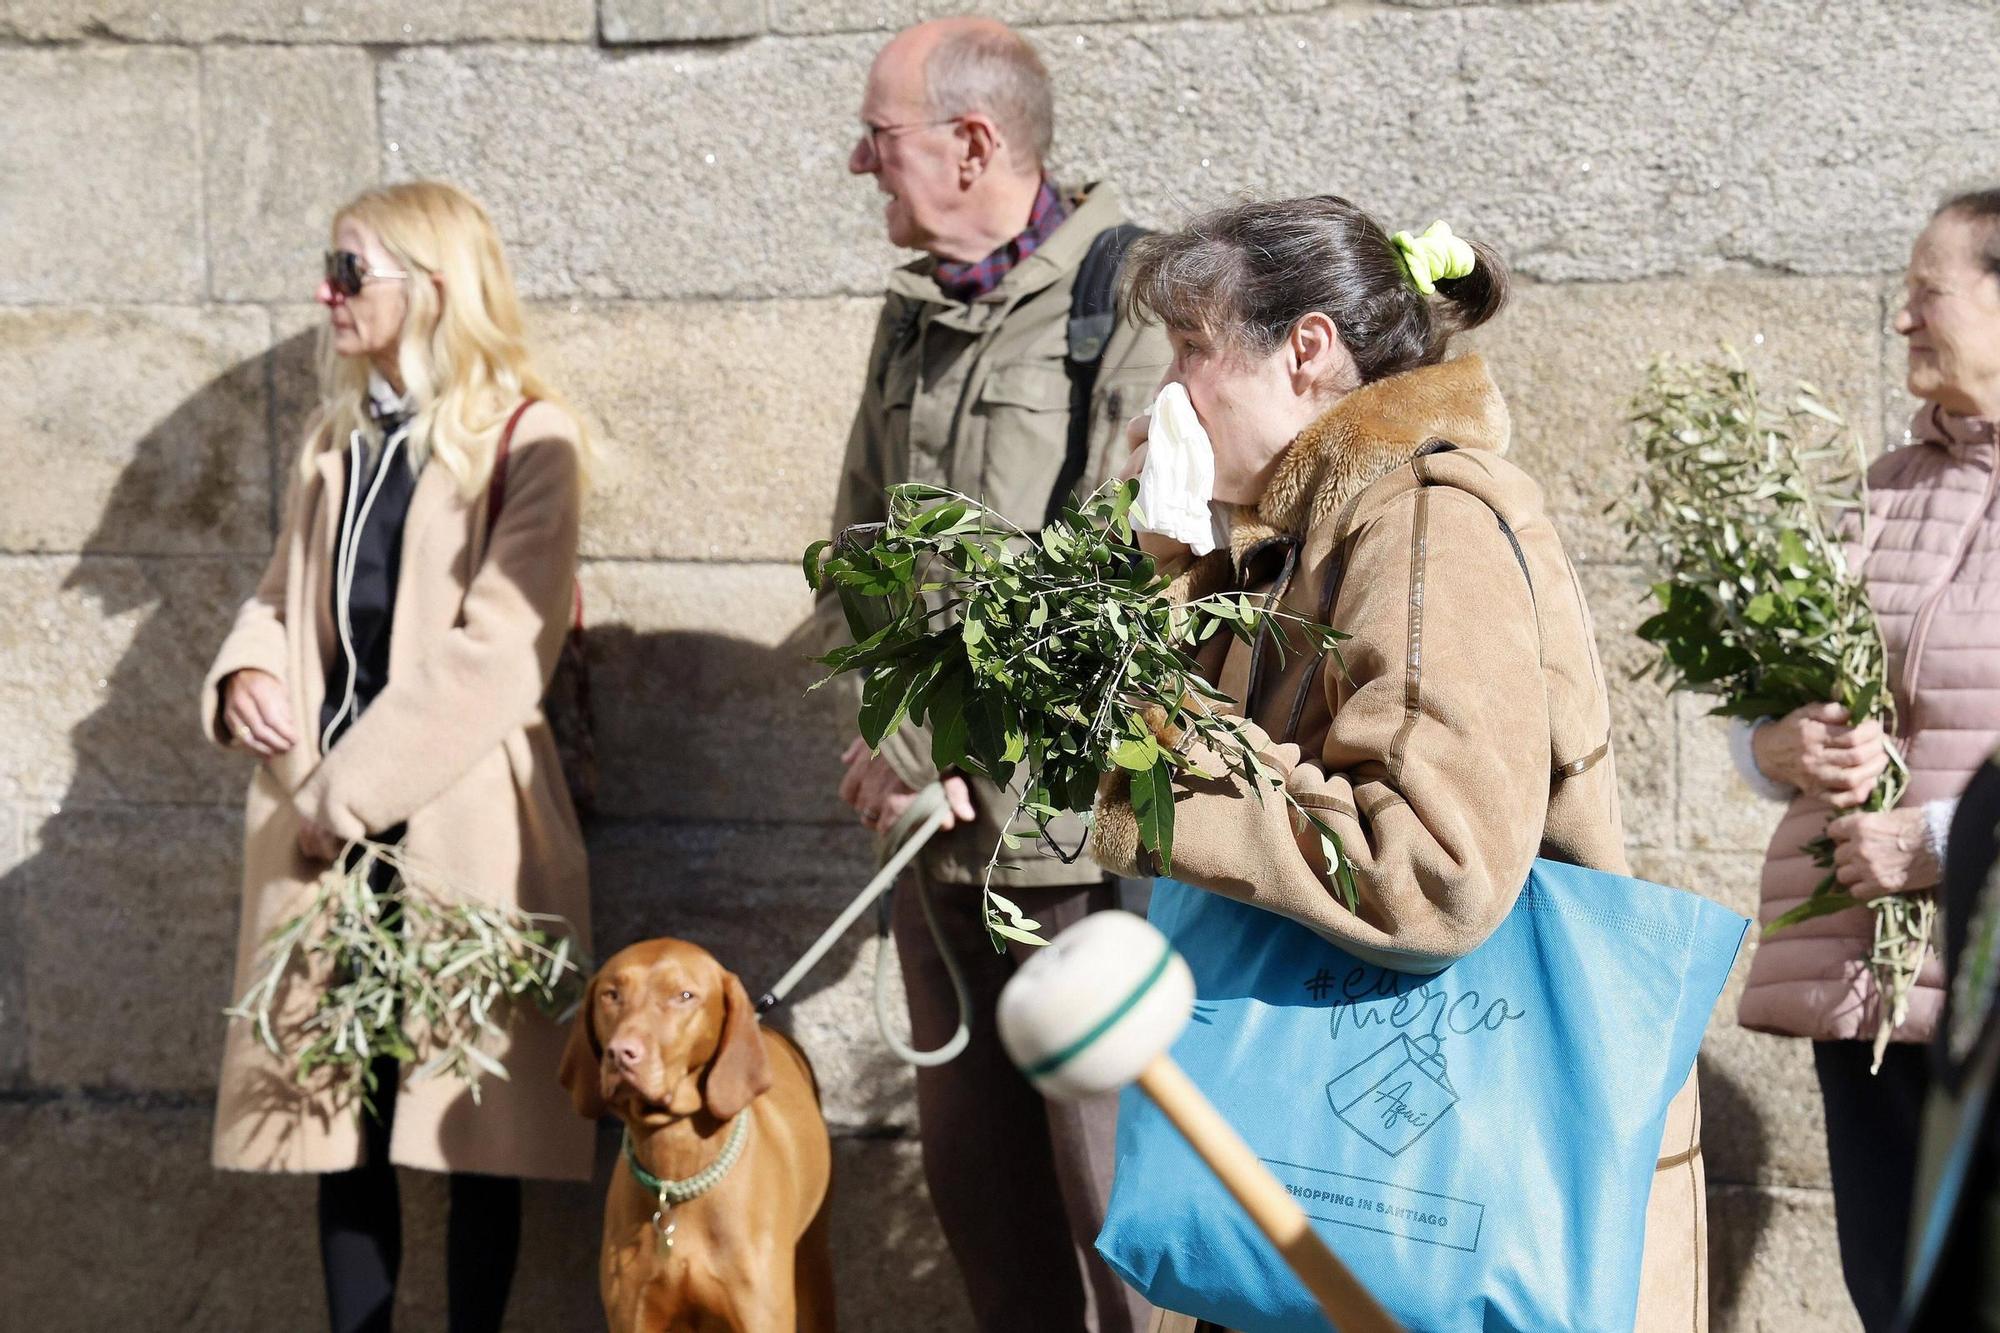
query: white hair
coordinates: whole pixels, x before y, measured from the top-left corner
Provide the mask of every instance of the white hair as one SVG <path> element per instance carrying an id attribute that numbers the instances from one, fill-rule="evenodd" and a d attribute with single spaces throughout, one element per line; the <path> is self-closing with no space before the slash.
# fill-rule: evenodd
<path id="1" fill-rule="evenodd" d="M 1053 97 L 1048 71 L 1031 45 L 1021 36 L 1003 27 L 980 25 L 944 35 L 925 62 L 926 95 L 932 117 L 942 119 L 974 113 L 990 116 L 1009 143 L 1010 155 L 1016 165 L 1040 169 L 1052 150 L 1054 127 Z"/>

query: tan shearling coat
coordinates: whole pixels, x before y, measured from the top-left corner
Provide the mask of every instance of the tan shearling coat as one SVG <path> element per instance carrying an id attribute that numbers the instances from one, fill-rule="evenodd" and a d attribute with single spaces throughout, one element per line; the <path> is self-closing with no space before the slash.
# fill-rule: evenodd
<path id="1" fill-rule="evenodd" d="M 1511 909 L 1537 855 L 1619 873 L 1628 872 L 1610 740 L 1610 707 L 1588 607 L 1536 483 L 1503 457 L 1510 438 L 1509 412 L 1481 360 L 1470 356 L 1383 379 L 1347 395 L 1293 442 L 1256 508 L 1232 510 L 1230 548 L 1178 566 L 1172 594 L 1184 600 L 1234 588 L 1260 589 L 1285 611 L 1347 632 L 1345 668 L 1317 658 L 1296 632 L 1285 656 L 1222 636 L 1199 658 L 1208 677 L 1241 706 L 1253 742 L 1293 795 L 1335 827 L 1353 864 L 1361 909 L 1350 913 L 1329 890 L 1319 835 L 1277 798 L 1255 799 L 1234 775 L 1181 792 L 1176 800 L 1172 877 L 1293 918 L 1360 958 L 1401 971 L 1434 972 L 1482 943 Z M 1705 1199 L 1694 1076 L 1671 1107 L 1650 1202 L 1642 1284 L 1640 1329 L 1705 1327 Z M 1117 874 L 1143 871 L 1127 781 L 1111 777 L 1100 796 L 1093 847 L 1100 864 Z"/>
<path id="2" fill-rule="evenodd" d="M 344 450 L 320 441 L 311 477 L 291 487 L 274 555 L 255 593 L 242 607 L 201 688 L 201 727 L 209 743 L 228 744 L 220 718 L 222 683 L 237 669 L 260 668 L 284 682 L 301 739 L 291 751 L 255 767 L 246 802 L 243 901 L 233 995 L 244 993 L 269 931 L 302 908 L 323 865 L 306 861 L 296 845 L 302 815 L 348 839 L 407 824 L 403 851 L 455 888 L 504 906 L 565 917 L 589 945 L 588 895 L 584 847 L 540 703 L 569 626 L 582 485 L 577 427 L 561 408 L 542 402 L 522 414 L 512 441 L 503 507 L 489 533 L 485 493 L 465 498 L 446 469 L 430 464 L 420 474 L 404 525 L 388 684 L 358 721 L 322 756 L 316 736 L 328 664 L 338 648 L 331 597 L 333 558 L 345 485 Z M 397 1165 L 577 1181 L 590 1176 L 593 1129 L 575 1115 L 556 1077 L 565 1033 L 538 1014 L 519 1013 L 499 1058 L 511 1077 L 483 1079 L 477 1106 L 461 1081 L 446 1077 L 404 1082 L 396 1107 L 389 1155 Z M 243 1021 L 229 1022 L 212 1144 L 215 1165 L 231 1169 L 328 1172 L 354 1167 L 363 1152 L 355 1107 L 337 1102 L 322 1082 L 301 1088 L 288 1062 L 268 1053 Z M 314 996 L 311 981 L 290 987 L 277 1035 L 288 1047 Z"/>

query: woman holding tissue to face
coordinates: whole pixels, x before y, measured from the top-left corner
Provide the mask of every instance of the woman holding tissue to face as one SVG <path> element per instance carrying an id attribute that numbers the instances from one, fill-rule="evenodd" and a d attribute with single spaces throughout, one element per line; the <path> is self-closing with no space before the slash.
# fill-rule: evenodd
<path id="1" fill-rule="evenodd" d="M 1331 889 L 1321 837 L 1281 800 L 1259 799 L 1219 761 L 1190 755 L 1218 780 L 1190 780 L 1176 803 L 1172 877 L 1292 918 L 1360 958 L 1403 972 L 1432 973 L 1479 946 L 1509 912 L 1536 856 L 1625 873 L 1607 693 L 1581 588 L 1535 481 L 1507 460 L 1509 411 L 1479 357 L 1447 355 L 1451 337 L 1492 319 L 1506 300 L 1507 276 L 1499 256 L 1437 224 L 1420 236 L 1390 234 L 1346 199 L 1321 197 L 1228 206 L 1132 246 L 1122 292 L 1132 315 L 1164 323 L 1175 355 L 1156 420 L 1133 423 L 1143 508 L 1166 533 L 1144 537 L 1182 600 L 1242 588 L 1291 613 L 1348 632 L 1341 663 L 1289 645 L 1279 653 L 1268 617 L 1254 646 L 1220 635 L 1199 654 L 1205 674 L 1238 704 L 1251 740 L 1294 797 L 1340 833 L 1360 897 L 1350 912 Z M 1705 1327 L 1703 1186 L 1693 1077 L 1671 1110 L 1649 1212 L 1639 1327 Z M 1092 851 L 1112 873 L 1151 874 L 1122 772 L 1101 790 Z M 1174 400 L 1181 389 L 1213 448 L 1209 494 L 1187 495 L 1206 469 Z M 1210 533 L 1200 524 L 1200 500 L 1210 500 Z"/>

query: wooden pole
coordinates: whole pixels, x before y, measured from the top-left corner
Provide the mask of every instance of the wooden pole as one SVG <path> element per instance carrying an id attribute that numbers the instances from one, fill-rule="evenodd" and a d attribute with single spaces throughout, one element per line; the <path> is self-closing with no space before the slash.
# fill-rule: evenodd
<path id="1" fill-rule="evenodd" d="M 1173 1061 L 1163 1054 L 1154 1059 L 1136 1081 L 1199 1154 L 1274 1245 L 1341 1333 L 1402 1333 L 1401 1328 L 1312 1229 L 1298 1204 Z"/>

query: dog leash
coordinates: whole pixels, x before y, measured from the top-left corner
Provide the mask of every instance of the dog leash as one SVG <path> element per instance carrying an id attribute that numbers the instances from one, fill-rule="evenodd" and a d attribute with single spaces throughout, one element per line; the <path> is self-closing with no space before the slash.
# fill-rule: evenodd
<path id="1" fill-rule="evenodd" d="M 878 872 L 801 957 L 755 1004 L 760 1017 L 780 1004 L 869 906 L 888 893 L 903 870 L 949 817 L 949 804 L 941 784 L 934 782 L 919 791 L 889 831 L 887 841 L 894 850 Z M 878 943 L 874 979 L 874 1008 L 879 1031 L 890 1052 L 906 1063 L 923 1068 L 947 1064 L 965 1049 L 970 1035 L 966 1016 L 971 1004 L 970 992 L 956 957 L 944 939 L 925 882 L 919 877 L 917 888 L 920 905 L 954 990 L 957 1015 L 955 1032 L 944 1044 L 929 1051 L 920 1051 L 897 1037 L 891 1029 L 884 957 L 888 946 L 889 922 L 886 900 L 878 917 Z"/>

